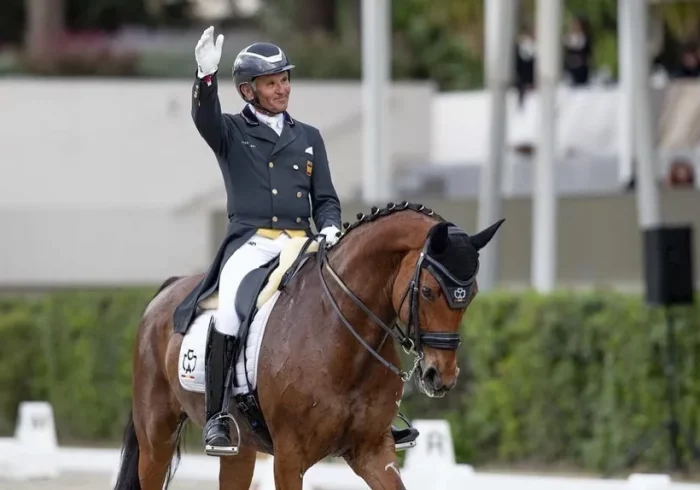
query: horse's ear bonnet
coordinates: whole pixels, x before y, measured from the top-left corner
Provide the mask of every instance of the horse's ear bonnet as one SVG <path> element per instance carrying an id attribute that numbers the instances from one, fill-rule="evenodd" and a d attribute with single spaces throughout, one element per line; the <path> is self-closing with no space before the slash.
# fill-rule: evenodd
<path id="1" fill-rule="evenodd" d="M 470 236 L 454 224 L 447 222 L 441 222 L 433 227 L 428 234 L 425 259 L 428 263 L 427 268 L 439 283 L 446 297 L 449 304 L 452 308 L 463 308 L 471 296 L 470 291 L 479 268 L 479 253 L 470 240 Z"/>

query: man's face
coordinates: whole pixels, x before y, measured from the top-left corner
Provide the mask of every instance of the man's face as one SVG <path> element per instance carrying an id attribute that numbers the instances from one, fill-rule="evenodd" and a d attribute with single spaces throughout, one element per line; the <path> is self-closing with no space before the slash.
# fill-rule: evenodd
<path id="1" fill-rule="evenodd" d="M 260 104 L 264 108 L 274 113 L 280 113 L 287 110 L 291 88 L 288 72 L 277 74 L 260 76 L 254 81 Z M 242 89 L 247 98 L 252 99 L 253 95 L 251 88 L 246 84 Z"/>

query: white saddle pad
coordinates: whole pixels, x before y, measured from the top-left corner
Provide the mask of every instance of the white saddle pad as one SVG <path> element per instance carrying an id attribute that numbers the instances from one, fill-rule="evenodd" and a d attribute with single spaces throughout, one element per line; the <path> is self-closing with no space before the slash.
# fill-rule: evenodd
<path id="1" fill-rule="evenodd" d="M 206 310 L 196 317 L 183 339 L 180 350 L 180 360 L 178 369 L 180 384 L 184 390 L 203 394 L 205 387 L 205 346 L 211 316 L 217 312 L 213 310 Z M 280 294 L 277 290 L 262 306 L 258 311 L 250 327 L 245 348 L 236 360 L 234 388 L 233 395 L 249 392 L 246 380 L 246 373 L 254 389 L 257 382 L 257 370 L 259 353 L 266 325 L 270 314 Z"/>

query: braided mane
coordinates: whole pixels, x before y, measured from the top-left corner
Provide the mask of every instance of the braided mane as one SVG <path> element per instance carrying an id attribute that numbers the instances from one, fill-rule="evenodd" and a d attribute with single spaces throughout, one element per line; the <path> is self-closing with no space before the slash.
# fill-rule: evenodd
<path id="1" fill-rule="evenodd" d="M 366 223 L 372 222 L 380 218 L 402 211 L 409 210 L 423 214 L 427 216 L 433 217 L 441 221 L 445 220 L 430 208 L 426 207 L 422 204 L 418 203 L 411 203 L 407 201 L 403 201 L 397 204 L 390 202 L 383 208 L 372 207 L 369 214 L 358 213 L 356 216 L 357 220 L 353 223 L 343 222 L 343 232 L 340 238 L 341 240 L 351 231 L 361 226 Z"/>

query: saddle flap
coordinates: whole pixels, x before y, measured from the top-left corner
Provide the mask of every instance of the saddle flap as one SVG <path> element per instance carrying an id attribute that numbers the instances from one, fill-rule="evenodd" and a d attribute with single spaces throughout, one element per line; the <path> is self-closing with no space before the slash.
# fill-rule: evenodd
<path id="1" fill-rule="evenodd" d="M 258 268 L 254 269 L 245 275 L 238 288 L 235 300 L 235 310 L 241 321 L 243 323 L 251 311 L 251 308 L 255 307 L 257 298 L 261 290 L 266 283 L 269 276 L 276 266 L 278 260 L 276 259 L 270 263 Z"/>

